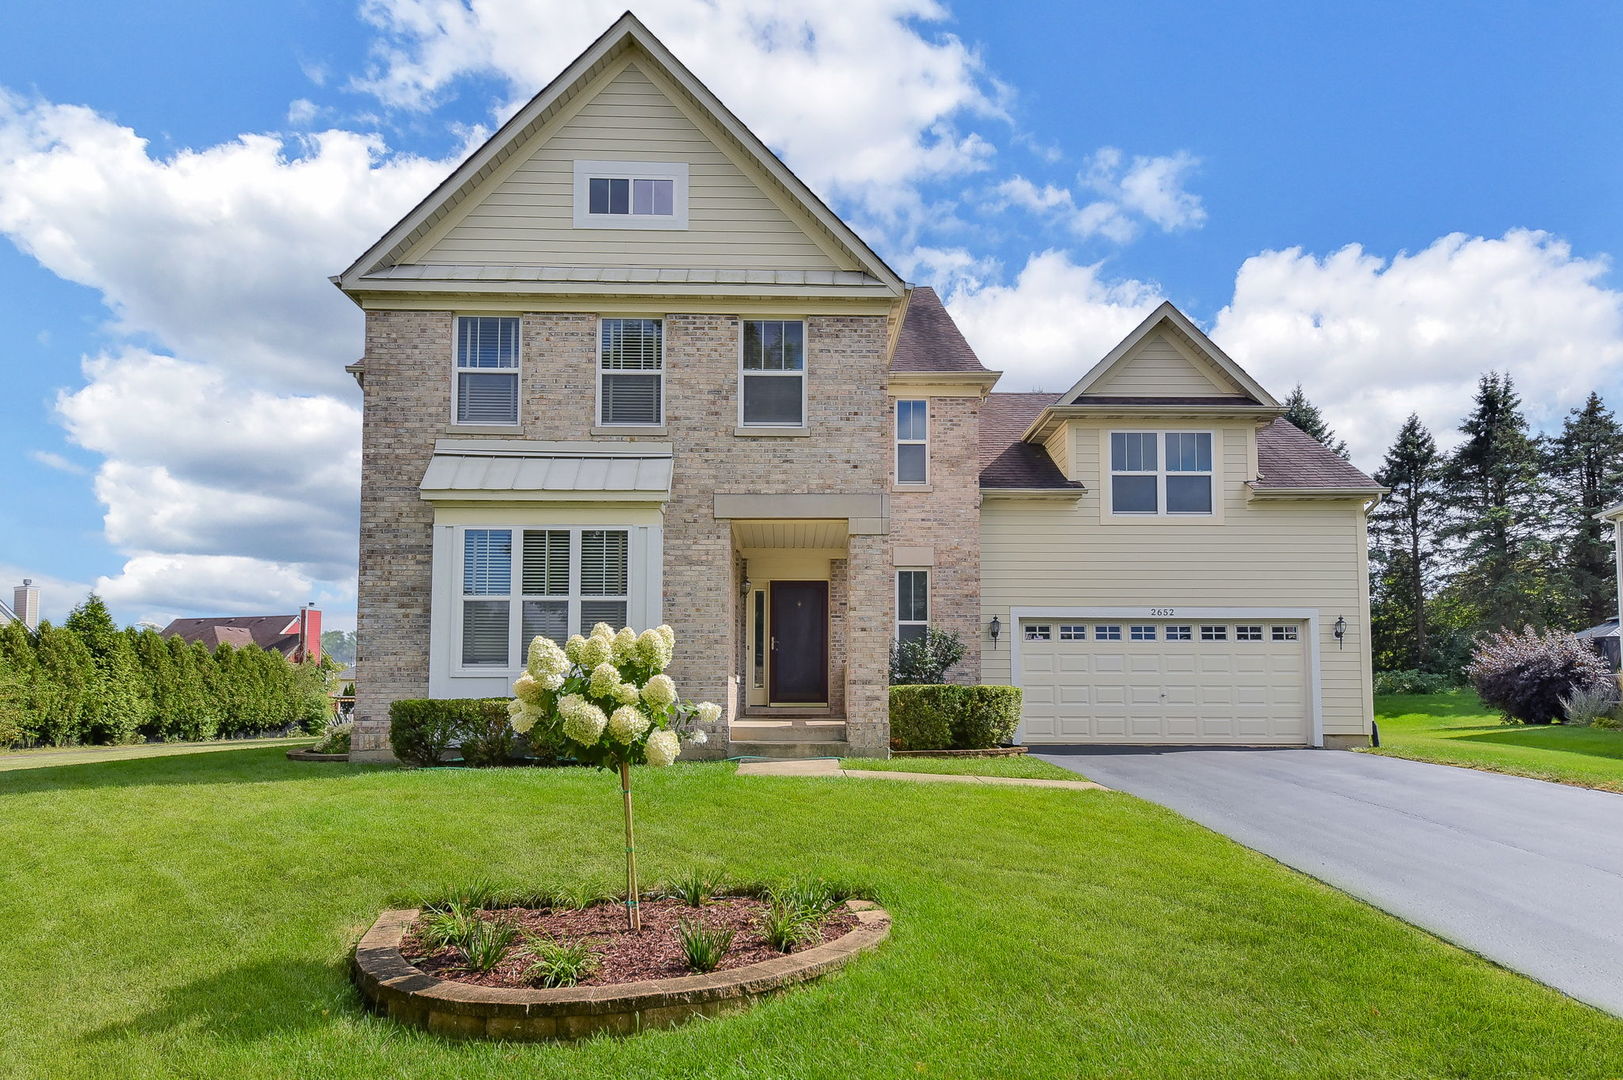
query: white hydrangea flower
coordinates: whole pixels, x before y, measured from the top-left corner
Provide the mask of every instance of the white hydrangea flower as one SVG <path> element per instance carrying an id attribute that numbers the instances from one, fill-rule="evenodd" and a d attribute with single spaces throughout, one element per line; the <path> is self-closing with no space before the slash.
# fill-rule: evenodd
<path id="1" fill-rule="evenodd" d="M 568 660 L 573 663 L 581 663 L 580 652 L 586 641 L 585 637 L 579 634 L 570 636 L 564 647 L 564 652 Z"/>
<path id="2" fill-rule="evenodd" d="M 613 697 L 623 705 L 637 705 L 640 701 L 640 692 L 634 684 L 627 682 L 621 682 L 616 686 Z"/>
<path id="3" fill-rule="evenodd" d="M 528 672 L 538 678 L 548 675 L 566 673 L 570 665 L 570 661 L 564 650 L 548 638 L 538 636 L 532 640 L 528 651 L 527 666 Z"/>
<path id="4" fill-rule="evenodd" d="M 533 702 L 539 702 L 544 689 L 543 685 L 527 671 L 517 678 L 513 685 L 513 690 L 516 697 L 522 700 Z"/>
<path id="5" fill-rule="evenodd" d="M 617 632 L 613 640 L 612 654 L 614 662 L 618 664 L 634 658 L 637 641 L 637 633 L 630 628 L 626 627 Z"/>
<path id="6" fill-rule="evenodd" d="M 608 735 L 619 743 L 629 745 L 646 732 L 651 722 L 647 716 L 633 706 L 623 705 L 615 710 L 610 716 L 607 727 Z"/>
<path id="7" fill-rule="evenodd" d="M 509 703 L 508 710 L 511 727 L 518 733 L 525 733 L 532 729 L 538 715 L 537 711 L 529 707 L 522 701 L 515 699 Z"/>
<path id="8" fill-rule="evenodd" d="M 674 649 L 676 638 L 674 631 L 668 624 L 662 624 L 654 628 L 654 632 L 660 636 L 670 648 Z"/>
<path id="9" fill-rule="evenodd" d="M 592 668 L 589 679 L 589 690 L 593 695 L 601 697 L 613 697 L 620 682 L 619 670 L 611 663 L 606 661 L 597 664 Z"/>
<path id="10" fill-rule="evenodd" d="M 722 711 L 720 706 L 711 702 L 702 702 L 697 707 L 697 719 L 704 726 L 713 726 L 721 719 Z"/>
<path id="11" fill-rule="evenodd" d="M 607 718 L 601 709 L 577 695 L 570 694 L 559 702 L 559 713 L 563 717 L 562 730 L 567 737 L 576 742 L 588 746 L 597 743 L 607 723 Z"/>
<path id="12" fill-rule="evenodd" d="M 669 766 L 679 756 L 681 749 L 680 741 L 675 733 L 669 730 L 662 729 L 654 732 L 649 736 L 646 746 L 647 764 L 659 767 Z"/>
<path id="13" fill-rule="evenodd" d="M 676 685 L 668 675 L 657 674 L 648 680 L 641 692 L 642 699 L 650 705 L 663 708 L 671 705 L 677 700 Z"/>
<path id="14" fill-rule="evenodd" d="M 695 745 L 702 745 L 708 742 L 708 735 L 703 729 L 696 729 L 688 734 L 688 741 Z"/>
<path id="15" fill-rule="evenodd" d="M 599 665 L 609 661 L 611 654 L 611 638 L 595 635 L 584 640 L 578 651 L 577 661 L 583 668 L 594 669 Z"/>
<path id="16" fill-rule="evenodd" d="M 555 691 L 563 686 L 566 677 L 562 674 L 548 674 L 541 677 L 538 681 L 546 690 Z"/>
<path id="17" fill-rule="evenodd" d="M 612 640 L 616 632 L 614 628 L 605 622 L 598 622 L 593 627 L 590 636 L 607 638 Z"/>
<path id="18" fill-rule="evenodd" d="M 635 639 L 635 655 L 640 664 L 656 672 L 663 671 L 670 663 L 672 656 L 672 648 L 663 635 L 654 630 L 647 630 Z"/>

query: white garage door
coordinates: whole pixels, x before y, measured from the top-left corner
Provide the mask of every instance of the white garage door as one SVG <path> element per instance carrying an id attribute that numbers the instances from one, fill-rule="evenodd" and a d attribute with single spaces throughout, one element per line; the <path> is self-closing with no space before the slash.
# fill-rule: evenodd
<path id="1" fill-rule="evenodd" d="M 1022 620 L 1018 626 L 1025 740 L 1029 743 L 1223 744 L 1308 744 L 1311 740 L 1311 706 L 1306 623 L 1292 620 L 1202 621 L 1055 618 Z"/>

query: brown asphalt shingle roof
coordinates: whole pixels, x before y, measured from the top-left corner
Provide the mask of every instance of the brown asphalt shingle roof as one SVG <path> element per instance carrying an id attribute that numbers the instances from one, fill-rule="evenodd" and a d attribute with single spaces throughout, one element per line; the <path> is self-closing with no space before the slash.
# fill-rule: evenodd
<path id="1" fill-rule="evenodd" d="M 1260 491 L 1275 488 L 1325 488 L 1372 489 L 1379 486 L 1367 475 L 1282 417 L 1257 432 L 1259 477 L 1253 486 Z"/>
<path id="2" fill-rule="evenodd" d="M 1080 489 L 1082 485 L 1066 479 L 1042 446 L 1021 442 L 1021 436 L 1044 409 L 1058 401 L 1060 394 L 1039 392 L 1035 393 L 991 393 L 983 404 L 980 417 L 980 487 L 992 489 Z M 1258 460 L 1261 476 L 1253 486 L 1260 491 L 1283 488 L 1371 489 L 1379 486 L 1361 471 L 1281 417 L 1258 431 Z"/>
<path id="3" fill-rule="evenodd" d="M 228 643 L 236 647 L 251 643 L 265 649 L 274 649 L 285 654 L 291 653 L 298 643 L 297 633 L 288 634 L 284 632 L 298 621 L 297 615 L 276 615 L 209 618 L 174 619 L 161 633 L 164 637 L 178 636 L 189 643 L 201 641 L 209 648 L 216 648 L 219 644 Z"/>
<path id="4" fill-rule="evenodd" d="M 944 307 L 937 293 L 929 286 L 918 286 L 913 289 L 892 358 L 891 370 L 898 372 L 982 372 L 987 371 Z"/>

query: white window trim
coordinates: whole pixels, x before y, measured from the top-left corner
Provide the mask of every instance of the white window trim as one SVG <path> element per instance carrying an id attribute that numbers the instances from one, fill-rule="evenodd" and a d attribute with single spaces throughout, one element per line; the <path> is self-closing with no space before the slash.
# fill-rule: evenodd
<path id="1" fill-rule="evenodd" d="M 616 316 L 599 316 L 597 320 L 595 354 L 597 375 L 595 380 L 594 429 L 646 429 L 651 431 L 664 429 L 666 425 L 666 361 L 665 357 L 664 316 Z M 636 319 L 661 323 L 659 367 L 657 371 L 615 369 L 604 369 L 603 364 L 603 351 L 602 338 L 604 321 L 610 318 L 624 321 Z M 611 422 L 604 418 L 602 391 L 605 374 L 657 374 L 659 382 L 659 418 L 657 422 L 644 424 L 615 421 Z"/>
<path id="2" fill-rule="evenodd" d="M 573 224 L 575 228 L 634 230 L 686 230 L 689 226 L 689 165 L 685 162 L 576 159 L 573 163 Z M 589 199 L 589 183 L 594 178 L 621 179 L 673 179 L 673 212 L 670 216 L 591 214 Z"/>
<path id="3" fill-rule="evenodd" d="M 1265 621 L 1272 620 L 1306 623 L 1305 641 L 1297 642 L 1306 648 L 1308 660 L 1310 729 L 1310 746 L 1324 746 L 1324 728 L 1319 610 L 1303 608 L 1159 608 L 1015 607 L 1010 609 L 1010 683 L 1023 688 L 1021 653 L 1025 620 L 1068 620 L 1083 621 L 1105 619 L 1169 619 L 1187 620 L 1191 623 L 1243 620 Z M 1015 743 L 1025 742 L 1024 718 L 1012 738 Z"/>
<path id="4" fill-rule="evenodd" d="M 1112 428 L 1105 432 L 1103 443 L 1103 464 L 1107 482 L 1103 506 L 1108 516 L 1119 519 L 1141 519 L 1164 518 L 1208 521 L 1217 518 L 1220 504 L 1218 482 L 1220 443 L 1218 434 L 1215 430 L 1171 428 L 1149 429 L 1132 429 Z M 1172 470 L 1167 469 L 1166 436 L 1171 435 L 1206 434 L 1211 440 L 1212 468 L 1206 471 Z M 1115 434 L 1153 435 L 1156 439 L 1157 465 L 1156 470 L 1115 470 L 1112 449 L 1112 439 Z M 1211 482 L 1211 509 L 1203 512 L 1180 511 L 1176 512 L 1168 510 L 1167 481 L 1168 476 L 1207 476 Z M 1156 476 L 1157 510 L 1153 512 L 1133 511 L 1118 511 L 1114 509 L 1114 479 L 1118 476 Z"/>
<path id="5" fill-rule="evenodd" d="M 524 325 L 522 316 L 516 316 L 511 312 L 456 312 L 451 322 L 450 347 L 450 423 L 453 428 L 497 428 L 516 431 L 522 428 L 523 416 Z M 516 349 L 518 363 L 513 369 L 461 367 L 458 346 L 460 321 L 464 318 L 516 318 L 518 323 Z M 489 422 L 467 423 L 459 420 L 459 376 L 463 373 L 504 373 L 511 370 L 516 379 L 516 419 L 510 423 L 495 423 Z"/>
<path id="6" fill-rule="evenodd" d="M 520 641 L 523 602 L 527 600 L 567 601 L 567 625 L 579 627 L 583 633 L 591 629 L 580 625 L 582 601 L 624 601 L 627 606 L 627 625 L 637 623 L 635 598 L 638 593 L 638 561 L 635 555 L 636 526 L 604 524 L 578 525 L 548 524 L 513 525 L 505 524 L 454 525 L 453 561 L 455 578 L 449 624 L 451 673 L 453 677 L 493 677 L 515 678 L 525 665 L 526 643 Z M 523 593 L 522 570 L 523 535 L 524 531 L 566 531 L 570 533 L 569 591 L 567 596 L 542 596 Z M 463 602 L 470 600 L 506 600 L 509 605 L 509 642 L 511 649 L 507 666 L 487 665 L 470 666 L 463 663 Z M 490 595 L 470 596 L 463 591 L 462 579 L 466 532 L 472 531 L 505 531 L 512 533 L 509 591 L 505 596 Z M 619 531 L 627 533 L 627 593 L 622 596 L 582 596 L 580 579 L 582 547 L 581 534 L 586 531 Z"/>
<path id="7" fill-rule="evenodd" d="M 933 604 L 933 572 L 930 566 L 895 567 L 893 578 L 894 625 L 893 639 L 899 642 L 901 638 L 901 627 L 906 626 L 923 626 L 927 630 L 931 623 L 930 617 Z M 926 616 L 924 620 L 908 619 L 904 620 L 901 616 L 900 593 L 900 577 L 901 573 L 923 573 L 925 577 L 925 612 Z"/>
<path id="8" fill-rule="evenodd" d="M 737 427 L 748 432 L 806 431 L 809 427 L 809 415 L 810 333 L 809 320 L 802 316 L 784 316 L 778 317 L 759 316 L 739 320 L 736 345 L 737 365 Z M 746 371 L 744 367 L 744 324 L 750 322 L 799 322 L 802 326 L 802 368 L 798 371 Z M 801 422 L 797 424 L 777 424 L 747 423 L 744 416 L 744 381 L 746 374 L 750 377 L 798 377 L 801 381 Z"/>
<path id="9" fill-rule="evenodd" d="M 893 401 L 893 480 L 900 487 L 915 488 L 927 486 L 931 483 L 930 422 L 930 398 L 898 398 Z M 905 402 L 917 402 L 924 406 L 925 435 L 923 439 L 902 439 L 900 435 L 900 417 L 901 405 Z M 905 445 L 920 445 L 924 447 L 924 474 L 923 479 L 903 481 L 900 475 L 901 448 Z"/>

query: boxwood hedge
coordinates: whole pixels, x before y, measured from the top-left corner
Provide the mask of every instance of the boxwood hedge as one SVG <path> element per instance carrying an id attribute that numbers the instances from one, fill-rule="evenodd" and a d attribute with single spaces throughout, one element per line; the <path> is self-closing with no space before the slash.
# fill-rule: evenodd
<path id="1" fill-rule="evenodd" d="M 1019 723 L 1022 696 L 1019 687 L 984 685 L 921 684 L 891 687 L 889 708 L 892 750 L 983 749 L 1008 743 Z"/>

